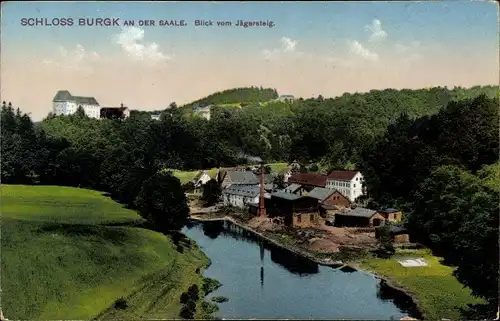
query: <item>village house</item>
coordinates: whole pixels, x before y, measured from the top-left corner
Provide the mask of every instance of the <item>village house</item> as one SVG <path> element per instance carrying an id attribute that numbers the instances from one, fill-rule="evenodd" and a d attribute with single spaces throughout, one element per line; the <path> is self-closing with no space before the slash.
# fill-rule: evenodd
<path id="1" fill-rule="evenodd" d="M 409 243 L 410 241 L 408 230 L 401 226 L 397 225 L 390 225 L 388 233 L 389 232 L 390 236 L 394 243 L 402 244 L 403 243 Z M 380 240 L 381 232 L 380 234 L 381 228 L 384 226 L 380 226 L 375 229 L 375 237 Z"/>
<path id="2" fill-rule="evenodd" d="M 192 109 L 194 114 L 196 114 L 208 120 L 210 120 L 211 116 L 211 111 L 214 106 L 215 105 L 207 105 L 209 106 L 199 107 L 200 106 L 194 107 Z"/>
<path id="3" fill-rule="evenodd" d="M 334 206 L 338 208 L 345 208 L 351 206 L 351 202 L 343 195 L 337 190 L 333 189 L 317 187 L 307 194 L 307 196 L 312 197 L 318 199 L 319 203 L 322 204 Z"/>
<path id="4" fill-rule="evenodd" d="M 360 207 L 356 207 L 355 209 L 346 209 L 342 211 L 335 213 L 334 222 L 334 226 L 351 227 L 371 227 L 378 226 L 384 223 L 385 219 L 381 214 L 374 210 L 369 209 Z"/>
<path id="5" fill-rule="evenodd" d="M 221 173 L 218 178 L 222 189 L 224 189 L 231 185 L 259 185 L 259 179 L 253 172 L 249 171 L 232 170 L 228 170 Z"/>
<path id="6" fill-rule="evenodd" d="M 123 103 L 118 107 L 102 107 L 100 110 L 100 118 L 117 119 L 124 119 L 130 117 L 130 110 L 125 105 L 124 107 Z"/>
<path id="7" fill-rule="evenodd" d="M 252 171 L 246 170 L 246 167 L 240 167 L 227 170 L 219 170 L 216 175 L 216 180 L 221 184 L 221 188 L 223 189 L 231 185 L 260 185 L 259 175 Z M 272 174 L 264 174 L 265 191 L 273 191 L 274 187 L 273 180 L 274 178 Z"/>
<path id="8" fill-rule="evenodd" d="M 284 192 L 295 194 L 301 196 L 307 193 L 307 192 L 302 185 L 296 184 L 292 184 L 283 189 Z"/>
<path id="9" fill-rule="evenodd" d="M 402 212 L 396 209 L 392 208 L 383 208 L 378 211 L 385 219 L 386 220 L 390 222 L 400 222 L 402 219 Z"/>
<path id="10" fill-rule="evenodd" d="M 197 190 L 199 189 L 205 184 L 212 179 L 208 174 L 209 173 L 205 170 L 201 170 L 193 179 L 192 182 L 194 185 L 195 190 Z"/>
<path id="11" fill-rule="evenodd" d="M 305 190 L 310 191 L 316 187 L 326 187 L 327 175 L 313 172 L 306 173 L 293 173 L 288 180 L 288 184 L 298 184 L 303 186 Z"/>
<path id="12" fill-rule="evenodd" d="M 224 206 L 229 206 L 241 208 L 244 208 L 250 204 L 250 203 L 257 204 L 259 203 L 260 189 L 259 185 L 231 185 L 222 191 L 222 198 Z M 263 197 L 269 197 L 269 193 L 265 193 Z"/>
<path id="13" fill-rule="evenodd" d="M 363 194 L 363 178 L 362 174 L 358 171 L 334 171 L 329 174 L 326 180 L 326 187 L 332 189 L 336 189 L 342 194 L 348 198 L 350 202 L 355 202 L 357 198 Z"/>
<path id="14" fill-rule="evenodd" d="M 265 202 L 267 215 L 270 217 L 284 217 L 284 225 L 291 227 L 310 227 L 318 225 L 320 221 L 318 202 L 316 199 L 306 196 L 302 196 L 282 191 L 279 191 L 274 193 L 270 194 L 270 200 Z"/>

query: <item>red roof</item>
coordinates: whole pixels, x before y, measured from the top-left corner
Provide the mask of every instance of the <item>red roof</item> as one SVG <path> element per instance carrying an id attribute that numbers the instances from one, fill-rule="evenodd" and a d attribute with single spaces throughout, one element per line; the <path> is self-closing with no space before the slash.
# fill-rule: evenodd
<path id="1" fill-rule="evenodd" d="M 353 179 L 354 177 L 358 172 L 359 171 L 333 171 L 328 175 L 328 179 L 331 180 L 340 180 L 349 181 Z"/>
<path id="2" fill-rule="evenodd" d="M 327 175 L 315 173 L 313 172 L 309 172 L 307 173 L 295 173 L 291 175 L 288 180 L 288 183 L 293 184 L 293 183 L 303 185 L 307 185 L 319 187 L 326 187 L 326 185 Z"/>

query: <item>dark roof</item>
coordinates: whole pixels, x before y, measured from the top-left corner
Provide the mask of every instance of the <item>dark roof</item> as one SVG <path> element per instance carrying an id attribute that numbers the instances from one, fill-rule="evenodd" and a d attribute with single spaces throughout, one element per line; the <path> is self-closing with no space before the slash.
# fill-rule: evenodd
<path id="1" fill-rule="evenodd" d="M 328 175 L 328 179 L 331 180 L 342 180 L 349 181 L 359 172 L 357 171 L 333 171 Z"/>
<path id="2" fill-rule="evenodd" d="M 338 213 L 338 215 L 343 215 L 348 216 L 359 217 L 370 218 L 377 213 L 377 211 L 368 209 L 366 208 L 358 207 L 356 208 L 346 212 Z"/>
<path id="3" fill-rule="evenodd" d="M 53 102 L 62 101 L 67 101 L 72 100 L 72 97 L 68 90 L 59 90 L 56 94 L 54 98 L 53 97 Z"/>
<path id="4" fill-rule="evenodd" d="M 258 178 L 253 172 L 249 171 L 227 171 L 227 176 L 228 174 L 231 180 L 231 184 L 246 184 L 250 185 L 255 184 L 259 184 L 259 180 Z"/>
<path id="5" fill-rule="evenodd" d="M 407 229 L 403 228 L 405 227 L 397 226 L 391 226 L 389 230 L 390 233 L 394 235 L 403 234 L 404 234 L 408 233 Z"/>
<path id="6" fill-rule="evenodd" d="M 383 208 L 379 210 L 379 212 L 387 214 L 392 213 L 399 212 L 399 210 L 392 208 Z"/>
<path id="7" fill-rule="evenodd" d="M 247 197 L 255 197 L 259 195 L 260 191 L 260 189 L 258 185 L 230 185 L 225 189 L 223 190 L 223 194 L 227 194 L 236 195 Z"/>
<path id="8" fill-rule="evenodd" d="M 295 194 L 289 193 L 282 191 L 278 191 L 271 194 L 271 197 L 274 197 L 283 199 L 288 200 L 296 200 L 303 197 Z"/>
<path id="9" fill-rule="evenodd" d="M 71 95 L 69 91 L 65 90 L 59 90 L 56 94 L 53 100 L 53 102 L 64 101 L 76 101 L 77 104 L 82 104 L 99 105 L 99 104 L 94 97 L 73 96 Z"/>
<path id="10" fill-rule="evenodd" d="M 334 193 L 335 193 L 336 190 L 332 189 L 317 187 L 315 187 L 312 191 L 307 194 L 307 196 L 317 199 L 321 201 L 325 200 L 326 199 Z"/>
<path id="11" fill-rule="evenodd" d="M 339 209 L 336 205 L 324 204 L 319 205 L 326 210 L 337 210 Z"/>
<path id="12" fill-rule="evenodd" d="M 288 186 L 284 189 L 285 192 L 292 193 L 296 192 L 296 191 L 302 187 L 300 184 L 292 184 Z"/>
<path id="13" fill-rule="evenodd" d="M 292 174 L 288 180 L 288 182 L 293 184 L 294 183 L 304 185 L 309 185 L 319 187 L 325 187 L 326 185 L 327 175 L 325 175 L 313 172 L 308 172 L 310 173 L 296 173 Z"/>

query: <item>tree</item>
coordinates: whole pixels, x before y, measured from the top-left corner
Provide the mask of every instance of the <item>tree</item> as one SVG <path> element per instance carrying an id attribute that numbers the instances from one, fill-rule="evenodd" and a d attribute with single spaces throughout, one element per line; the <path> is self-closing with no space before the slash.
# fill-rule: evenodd
<path id="1" fill-rule="evenodd" d="M 76 109 L 75 116 L 78 118 L 83 118 L 87 117 L 84 109 L 82 106 L 78 106 L 77 111 Z"/>
<path id="2" fill-rule="evenodd" d="M 154 225 L 154 227 L 161 231 L 167 232 L 172 231 L 179 231 L 187 222 L 189 215 L 189 209 L 186 197 L 180 183 L 179 179 L 169 174 L 156 173 L 144 182 L 140 191 L 136 199 L 135 203 L 141 215 Z"/>
<path id="3" fill-rule="evenodd" d="M 205 206 L 211 206 L 219 202 L 222 192 L 220 184 L 214 179 L 210 179 L 207 183 L 203 185 L 202 190 L 202 196 L 201 198 Z"/>
<path id="4" fill-rule="evenodd" d="M 276 189 L 284 189 L 286 186 L 284 179 L 284 174 L 281 174 L 281 173 L 277 175 L 273 178 L 273 184 Z"/>

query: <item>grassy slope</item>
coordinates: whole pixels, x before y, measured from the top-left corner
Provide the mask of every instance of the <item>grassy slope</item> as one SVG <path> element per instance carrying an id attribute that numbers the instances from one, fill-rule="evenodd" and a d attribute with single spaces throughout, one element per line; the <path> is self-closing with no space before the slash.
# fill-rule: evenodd
<path id="1" fill-rule="evenodd" d="M 366 269 L 388 278 L 390 280 L 408 290 L 415 295 L 418 300 L 425 318 L 429 320 L 439 320 L 443 318 L 454 320 L 460 319 L 460 308 L 467 309 L 467 304 L 484 303 L 476 298 L 472 297 L 469 289 L 463 287 L 452 274 L 454 268 L 440 264 L 440 258 L 434 256 L 427 250 L 400 250 L 396 256 L 390 259 L 383 259 L 373 258 L 362 262 L 361 266 Z M 405 268 L 396 261 L 398 257 L 422 257 L 430 264 L 426 267 Z"/>
<path id="2" fill-rule="evenodd" d="M 132 222 L 141 219 L 134 211 L 128 210 L 97 192 L 83 189 L 51 186 L 27 186 L 1 185 L 2 238 L 1 247 L 1 277 L 3 293 L 9 293 L 2 296 L 2 307 L 5 316 L 11 319 L 91 319 L 113 304 L 116 299 L 135 293 L 128 301 L 130 308 L 124 311 L 124 318 L 139 314 L 144 318 L 158 317 L 167 318 L 177 317 L 180 309 L 179 296 L 193 283 L 201 283 L 201 276 L 195 273 L 196 268 L 207 264 L 207 258 L 197 249 L 186 250 L 185 254 L 178 253 L 170 240 L 164 235 L 137 227 L 117 226 L 106 226 L 105 223 Z"/>

